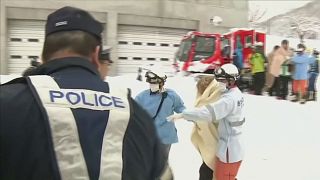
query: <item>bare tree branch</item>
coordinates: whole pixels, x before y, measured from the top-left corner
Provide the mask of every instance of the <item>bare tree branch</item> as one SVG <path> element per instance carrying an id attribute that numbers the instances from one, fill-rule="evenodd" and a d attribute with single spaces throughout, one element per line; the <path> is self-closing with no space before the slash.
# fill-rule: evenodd
<path id="1" fill-rule="evenodd" d="M 259 22 L 265 15 L 267 11 L 266 9 L 262 9 L 259 7 L 258 7 L 251 9 L 249 12 L 249 26 L 251 27 L 255 27 Z"/>
<path id="2" fill-rule="evenodd" d="M 320 19 L 318 18 L 313 17 L 295 16 L 284 16 L 283 18 L 289 19 L 290 29 L 292 31 L 296 33 L 300 39 L 300 40 L 303 44 L 303 39 L 307 36 L 311 36 L 318 33 L 319 35 L 320 31 Z"/>

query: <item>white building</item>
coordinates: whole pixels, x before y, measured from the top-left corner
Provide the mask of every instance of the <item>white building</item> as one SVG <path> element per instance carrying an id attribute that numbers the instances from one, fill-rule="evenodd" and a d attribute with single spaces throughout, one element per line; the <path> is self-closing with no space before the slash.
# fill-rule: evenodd
<path id="1" fill-rule="evenodd" d="M 90 1 L 78 0 L 74 1 L 60 0 L 53 1 L 51 0 L 1 0 L 0 13 L 0 61 L 1 65 L 0 74 L 20 74 L 30 63 L 30 58 L 41 56 L 43 40 L 44 40 L 44 28 L 47 15 L 56 9 L 65 6 L 73 6 L 88 10 L 97 19 L 102 22 L 105 28 L 103 44 L 113 47 L 112 57 L 115 62 L 112 66 L 111 73 L 113 75 L 128 73 L 135 73 L 139 65 L 154 64 L 159 64 L 171 66 L 175 52 L 179 44 L 182 35 L 191 30 L 210 32 L 225 32 L 232 27 L 247 27 L 248 5 L 248 1 L 230 0 L 142 0 L 137 1 L 131 0 L 108 0 Z M 223 18 L 223 22 L 217 26 L 212 25 L 209 20 L 217 16 Z"/>

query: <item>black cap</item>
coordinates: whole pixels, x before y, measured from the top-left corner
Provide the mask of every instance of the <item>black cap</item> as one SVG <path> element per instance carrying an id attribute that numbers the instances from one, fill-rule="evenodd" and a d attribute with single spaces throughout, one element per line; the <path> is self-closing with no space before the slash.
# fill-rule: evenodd
<path id="1" fill-rule="evenodd" d="M 285 39 L 281 41 L 281 44 L 288 44 L 289 42 L 289 41 Z"/>
<path id="2" fill-rule="evenodd" d="M 99 59 L 102 60 L 110 62 L 108 63 L 113 63 L 113 61 L 111 59 L 110 54 L 111 48 L 106 48 L 108 49 L 105 49 L 100 52 Z"/>
<path id="3" fill-rule="evenodd" d="M 306 49 L 306 46 L 304 44 L 300 43 L 297 45 L 298 49 L 300 48 L 305 49 Z"/>
<path id="4" fill-rule="evenodd" d="M 45 32 L 45 35 L 48 36 L 49 34 L 61 31 L 65 31 L 80 30 L 91 34 L 98 38 L 100 41 L 101 39 L 101 34 L 103 30 L 101 23 L 96 20 L 86 11 L 76 8 L 67 6 L 57 10 L 49 15 L 48 14 Z"/>

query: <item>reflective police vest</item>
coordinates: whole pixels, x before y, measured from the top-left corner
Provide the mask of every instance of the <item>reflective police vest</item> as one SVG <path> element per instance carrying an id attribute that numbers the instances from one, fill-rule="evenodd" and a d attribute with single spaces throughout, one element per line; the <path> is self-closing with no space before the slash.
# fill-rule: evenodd
<path id="1" fill-rule="evenodd" d="M 61 89 L 52 77 L 44 75 L 39 76 L 29 76 L 29 79 L 41 101 L 41 103 L 45 109 L 47 114 L 51 131 L 51 135 L 56 158 L 61 178 L 62 180 L 79 179 L 85 180 L 89 179 L 87 167 L 80 143 L 76 122 L 71 110 L 77 108 L 81 108 L 104 111 L 110 110 L 109 119 L 104 134 L 101 155 L 100 172 L 99 179 L 121 180 L 122 168 L 122 151 L 124 134 L 125 134 L 129 119 L 130 113 L 129 104 L 127 96 L 128 92 L 125 90 L 114 89 L 112 85 L 109 86 L 112 93 L 113 94 L 84 89 Z"/>

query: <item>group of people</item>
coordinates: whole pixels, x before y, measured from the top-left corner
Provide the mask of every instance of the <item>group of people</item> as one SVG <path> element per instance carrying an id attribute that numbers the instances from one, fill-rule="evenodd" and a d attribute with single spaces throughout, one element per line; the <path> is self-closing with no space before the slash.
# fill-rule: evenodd
<path id="1" fill-rule="evenodd" d="M 174 122 L 182 118 L 194 123 L 194 130 L 192 136 L 192 141 L 204 160 L 199 171 L 201 180 L 225 180 L 236 179 L 239 168 L 243 159 L 244 151 L 242 141 L 242 126 L 245 122 L 244 107 L 244 98 L 236 83 L 239 78 L 239 70 L 232 64 L 226 64 L 211 74 L 202 76 L 197 84 L 198 93 L 194 108 L 187 109 L 179 95 L 174 90 L 165 88 L 166 76 L 154 71 L 149 71 L 144 75 L 150 87 L 138 94 L 135 98 L 131 97 L 130 90 L 121 88 L 105 79 L 109 66 L 113 62 L 110 57 L 110 49 L 102 50 L 102 25 L 86 11 L 78 8 L 68 6 L 59 9 L 48 15 L 45 27 L 45 38 L 42 54 L 42 64 L 37 63 L 23 73 L 23 77 L 15 79 L 0 86 L 0 106 L 1 110 L 0 151 L 1 156 L 0 179 L 62 179 L 69 180 L 73 179 L 144 180 L 167 180 L 174 179 L 173 174 L 169 167 L 168 160 L 171 145 L 178 142 L 177 130 Z"/>
<path id="2" fill-rule="evenodd" d="M 266 90 L 270 96 L 275 96 L 279 99 L 287 99 L 290 91 L 293 96 L 292 102 L 299 102 L 303 104 L 307 101 L 316 101 L 317 94 L 316 83 L 319 73 L 319 52 L 316 50 L 310 53 L 306 53 L 306 46 L 303 44 L 298 44 L 296 50 L 289 48 L 289 44 L 288 40 L 283 40 L 280 46 L 276 45 L 266 58 L 262 52 L 255 52 L 256 47 L 252 46 L 252 53 L 250 60 L 253 77 L 253 92 L 257 95 L 262 95 Z M 291 83 L 291 89 L 289 89 L 289 83 Z"/>

